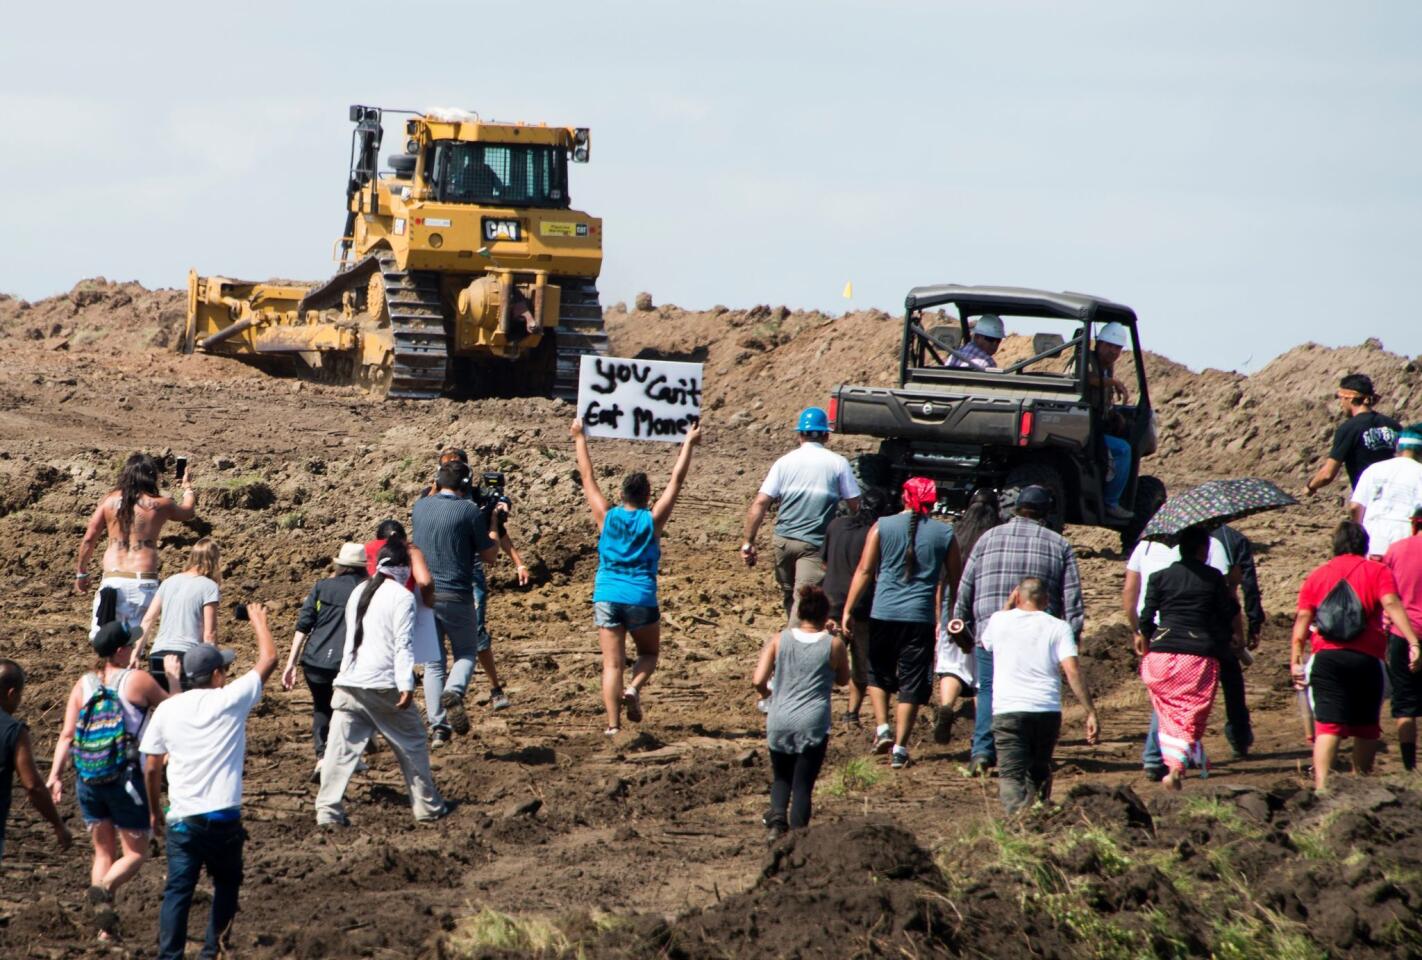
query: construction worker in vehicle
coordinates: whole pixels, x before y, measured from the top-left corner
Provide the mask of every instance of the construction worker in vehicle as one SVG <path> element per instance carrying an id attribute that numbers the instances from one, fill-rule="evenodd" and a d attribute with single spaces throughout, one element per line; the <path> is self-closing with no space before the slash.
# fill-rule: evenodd
<path id="1" fill-rule="evenodd" d="M 1003 322 L 997 315 L 985 314 L 978 318 L 972 329 L 972 335 L 969 342 L 952 351 L 947 366 L 956 369 L 997 369 L 997 364 L 994 357 L 1000 347 L 1005 335 Z"/>
<path id="2" fill-rule="evenodd" d="M 1132 463 L 1132 449 L 1130 443 L 1119 434 L 1124 432 L 1125 419 L 1113 409 L 1115 403 L 1129 403 L 1129 388 L 1115 375 L 1115 366 L 1123 350 L 1130 342 L 1130 333 L 1123 324 L 1111 321 L 1097 331 L 1095 344 L 1087 359 L 1087 379 L 1094 405 L 1097 409 L 1110 462 L 1104 494 L 1106 516 L 1111 520 L 1124 521 L 1131 519 L 1134 511 L 1120 505 L 1120 499 L 1128 481 Z"/>

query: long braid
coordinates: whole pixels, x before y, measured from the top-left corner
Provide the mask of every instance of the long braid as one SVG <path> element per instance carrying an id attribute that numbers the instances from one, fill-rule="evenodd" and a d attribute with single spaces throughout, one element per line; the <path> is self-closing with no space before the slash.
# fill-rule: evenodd
<path id="1" fill-rule="evenodd" d="M 905 550 L 904 581 L 911 581 L 915 576 L 918 564 L 916 553 L 916 534 L 921 514 L 915 509 L 910 515 L 908 526 L 908 536 Z"/>
<path id="2" fill-rule="evenodd" d="M 355 629 L 352 656 L 353 660 L 358 656 L 358 652 L 363 641 L 364 625 L 364 620 L 370 604 L 376 592 L 390 578 L 383 572 L 378 572 L 371 579 L 357 604 Z"/>

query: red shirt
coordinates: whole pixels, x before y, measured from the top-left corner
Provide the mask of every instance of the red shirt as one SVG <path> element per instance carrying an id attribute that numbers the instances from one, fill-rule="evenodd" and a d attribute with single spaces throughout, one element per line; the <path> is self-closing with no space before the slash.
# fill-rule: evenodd
<path id="1" fill-rule="evenodd" d="M 1363 607 L 1366 625 L 1359 636 L 1346 643 L 1338 643 L 1321 636 L 1316 630 L 1312 631 L 1312 650 L 1316 653 L 1323 650 L 1351 650 L 1384 659 L 1386 652 L 1386 637 L 1382 627 L 1382 598 L 1389 594 L 1396 594 L 1398 590 L 1391 571 L 1382 563 L 1354 555 L 1337 556 L 1312 571 L 1304 581 L 1299 593 L 1298 610 L 1315 611 L 1338 582 L 1346 578 L 1356 593 Z"/>
<path id="2" fill-rule="evenodd" d="M 1389 547 L 1383 561 L 1392 574 L 1400 596 L 1415 633 L 1422 625 L 1422 535 L 1414 535 L 1395 542 Z"/>

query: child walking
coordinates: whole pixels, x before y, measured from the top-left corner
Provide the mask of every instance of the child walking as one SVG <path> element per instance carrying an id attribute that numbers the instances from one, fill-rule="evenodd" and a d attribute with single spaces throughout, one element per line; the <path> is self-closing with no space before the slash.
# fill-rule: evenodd
<path id="1" fill-rule="evenodd" d="M 770 812 L 766 819 L 771 843 L 791 829 L 809 825 L 812 791 L 826 753 L 831 722 L 831 686 L 846 686 L 851 676 L 847 649 L 843 640 L 826 630 L 830 602 L 821 588 L 806 585 L 798 593 L 799 625 L 772 636 L 763 648 L 753 676 L 753 684 L 763 698 L 768 698 L 767 735 L 773 775 Z M 775 683 L 773 694 L 769 683 L 773 676 Z"/>

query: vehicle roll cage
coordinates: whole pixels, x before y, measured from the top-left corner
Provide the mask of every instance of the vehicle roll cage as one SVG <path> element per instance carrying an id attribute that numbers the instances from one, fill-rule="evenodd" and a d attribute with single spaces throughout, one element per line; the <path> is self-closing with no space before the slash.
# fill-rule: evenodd
<path id="1" fill-rule="evenodd" d="M 991 382 L 1009 376 L 1049 379 L 1024 370 L 1032 364 L 1076 350 L 1079 358 L 1074 380 L 1085 395 L 1087 371 L 1082 355 L 1090 346 L 1091 324 L 1117 322 L 1129 329 L 1137 383 L 1137 406 L 1144 411 L 1150 409 L 1143 354 L 1138 335 L 1136 314 L 1129 307 L 1098 297 L 1076 293 L 1059 293 L 1026 288 L 968 286 L 948 284 L 915 288 L 906 296 L 899 376 L 900 387 L 908 384 L 912 374 L 931 374 L 946 367 L 947 359 L 942 351 L 953 352 L 953 347 L 929 333 L 921 324 L 924 310 L 949 305 L 957 309 L 963 344 L 972 337 L 967 318 L 989 313 L 1077 322 L 1081 327 L 1074 337 L 1046 346 L 1027 358 L 1001 370 L 954 369 L 943 373 L 949 377 Z M 925 365 L 928 354 L 938 363 L 936 368 Z"/>

